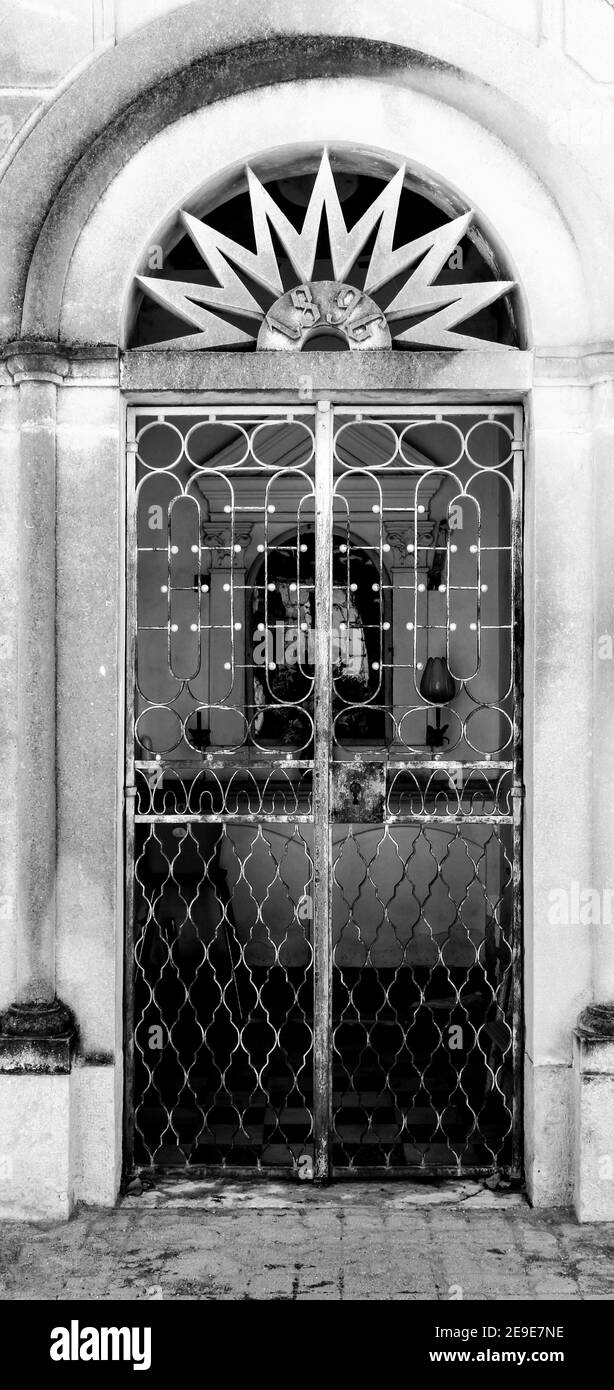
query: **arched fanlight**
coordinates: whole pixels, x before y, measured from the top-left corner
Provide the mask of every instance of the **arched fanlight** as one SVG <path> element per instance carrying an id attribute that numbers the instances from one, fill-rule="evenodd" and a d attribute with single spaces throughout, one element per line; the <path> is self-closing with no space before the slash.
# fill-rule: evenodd
<path id="1" fill-rule="evenodd" d="M 353 350 L 399 346 L 439 349 L 483 348 L 485 339 L 456 332 L 457 326 L 485 309 L 515 288 L 512 279 L 438 283 L 438 278 L 468 232 L 474 216 L 470 210 L 397 246 L 399 206 L 408 171 L 401 166 L 350 228 L 341 205 L 347 198 L 347 187 L 337 185 L 327 152 L 323 151 L 299 231 L 267 187 L 249 167 L 246 174 L 254 251 L 186 210 L 178 214 L 184 230 L 215 283 L 207 284 L 166 276 L 137 275 L 136 284 L 144 296 L 190 327 L 189 334 L 148 344 L 162 348 L 219 349 L 234 347 L 298 351 L 308 348 L 318 332 L 335 331 L 341 344 Z M 328 230 L 332 279 L 314 278 L 320 231 L 324 214 Z M 282 280 L 279 250 L 296 283 L 290 286 Z M 355 274 L 361 257 L 361 273 Z"/>

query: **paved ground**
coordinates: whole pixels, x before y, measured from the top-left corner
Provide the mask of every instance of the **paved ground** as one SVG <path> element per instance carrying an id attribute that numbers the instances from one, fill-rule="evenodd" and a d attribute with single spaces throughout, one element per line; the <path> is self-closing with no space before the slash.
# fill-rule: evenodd
<path id="1" fill-rule="evenodd" d="M 6 1299 L 62 1299 L 349 1300 L 552 1299 L 614 1299 L 614 1226 L 579 1226 L 569 1212 L 533 1212 L 519 1194 L 494 1192 L 470 1182 L 424 1188 L 387 1184 L 345 1184 L 326 1190 L 278 1184 L 225 1184 L 210 1182 L 169 1185 L 161 1190 L 127 1198 L 115 1211 L 81 1210 L 68 1223 L 33 1227 L 14 1223 L 0 1224 L 0 1295 Z"/>

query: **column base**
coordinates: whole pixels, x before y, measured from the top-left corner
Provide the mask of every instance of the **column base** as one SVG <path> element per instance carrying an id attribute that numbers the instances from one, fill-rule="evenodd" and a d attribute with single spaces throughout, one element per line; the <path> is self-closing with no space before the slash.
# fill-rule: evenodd
<path id="1" fill-rule="evenodd" d="M 576 1215 L 580 1222 L 614 1221 L 614 1002 L 590 1005 L 580 1015 L 573 1037 L 573 1089 L 575 1120 L 575 1154 L 574 1199 Z"/>
<path id="2" fill-rule="evenodd" d="M 77 1042 L 77 1032 L 74 1019 L 70 1011 L 61 1001 L 55 999 L 51 1001 L 13 1003 L 0 1018 L 0 1073 L 56 1074 L 69 1072 L 72 1058 Z"/>
<path id="3" fill-rule="evenodd" d="M 32 1221 L 67 1220 L 73 1207 L 70 1134 L 70 1100 L 71 1078 L 69 1074 L 15 1074 L 0 1074 L 0 1219 Z"/>
<path id="4" fill-rule="evenodd" d="M 525 1058 L 524 1081 L 524 1164 L 528 1195 L 532 1206 L 537 1208 L 569 1207 L 573 1200 L 573 1157 L 571 1153 L 571 1069 L 569 1064 L 540 1062 L 536 1064 L 527 1054 Z"/>
<path id="5" fill-rule="evenodd" d="M 34 1220 L 67 1219 L 71 1211 L 73 1182 L 70 1128 L 71 1110 L 71 1067 L 77 1039 L 76 1027 L 70 1011 L 58 1000 L 39 1002 L 23 1002 L 11 1005 L 0 1020 L 0 1218 Z"/>

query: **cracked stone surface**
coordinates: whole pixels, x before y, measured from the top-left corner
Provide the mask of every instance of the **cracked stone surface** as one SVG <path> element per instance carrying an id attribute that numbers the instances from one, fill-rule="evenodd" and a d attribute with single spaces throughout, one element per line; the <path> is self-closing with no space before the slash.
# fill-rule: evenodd
<path id="1" fill-rule="evenodd" d="M 510 1299 L 605 1300 L 614 1298 L 614 1224 L 578 1225 L 569 1211 L 532 1211 L 520 1193 L 494 1191 L 473 1182 L 412 1186 L 369 1183 L 338 1184 L 326 1190 L 275 1183 L 237 1183 L 213 1181 L 167 1183 L 126 1198 L 116 1210 L 80 1209 L 68 1223 L 33 1226 L 9 1222 L 0 1225 L 0 1296 L 7 1300 L 181 1299 L 186 1300 L 506 1300 Z"/>

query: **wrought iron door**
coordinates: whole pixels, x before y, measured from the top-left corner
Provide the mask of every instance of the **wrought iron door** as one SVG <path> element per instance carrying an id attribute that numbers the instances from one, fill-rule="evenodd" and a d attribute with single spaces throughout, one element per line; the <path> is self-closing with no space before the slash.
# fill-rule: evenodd
<path id="1" fill-rule="evenodd" d="M 313 1175 L 519 1172 L 521 755 L 520 714 L 522 416 L 516 408 L 345 408 L 324 403 L 296 408 L 133 408 L 129 415 L 129 711 L 127 726 L 128 939 L 127 1148 L 129 1167 Z"/>

